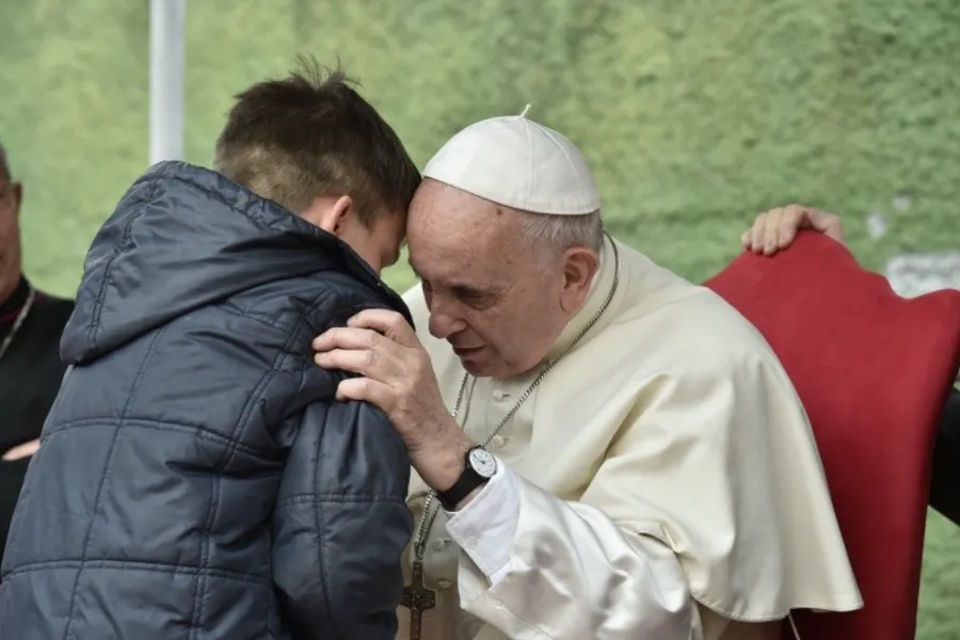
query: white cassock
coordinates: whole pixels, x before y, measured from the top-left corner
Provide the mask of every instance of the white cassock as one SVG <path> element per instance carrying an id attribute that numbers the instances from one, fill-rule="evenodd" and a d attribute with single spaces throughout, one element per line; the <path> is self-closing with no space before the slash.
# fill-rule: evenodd
<path id="1" fill-rule="evenodd" d="M 426 587 L 437 591 L 437 607 L 424 613 L 422 637 L 427 640 L 564 639 L 718 639 L 769 637 L 771 625 L 742 624 L 783 619 L 793 608 L 845 611 L 863 606 L 833 511 L 809 424 L 790 381 L 766 342 L 747 321 L 710 290 L 688 283 L 619 242 L 619 284 L 610 306 L 575 348 L 559 363 L 488 447 L 502 461 L 497 475 L 464 510 L 451 517 L 442 510 L 427 539 L 424 566 Z M 513 379 L 469 379 L 459 419 L 470 439 L 481 443 L 537 375 L 539 368 Z M 453 409 L 465 371 L 449 345 L 428 335 L 428 314 L 420 288 L 405 295 L 449 408 Z M 587 303 L 564 330 L 551 355 L 561 352 L 598 311 L 615 280 L 612 246 L 609 239 Z M 419 524 L 427 488 L 414 476 L 408 502 Z M 400 639 L 408 635 L 408 610 L 400 608 Z M 413 550 L 408 549 L 404 568 L 409 582 Z"/>

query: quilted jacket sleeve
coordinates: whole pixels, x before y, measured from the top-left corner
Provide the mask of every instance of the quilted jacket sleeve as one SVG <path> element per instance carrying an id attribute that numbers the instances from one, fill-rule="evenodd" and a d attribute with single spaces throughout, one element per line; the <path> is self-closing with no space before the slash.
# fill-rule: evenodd
<path id="1" fill-rule="evenodd" d="M 381 411 L 364 402 L 316 402 L 306 407 L 287 462 L 274 518 L 273 577 L 294 638 L 306 638 L 393 640 L 397 627 L 395 612 L 402 592 L 401 555 L 411 533 L 412 519 L 404 501 L 409 479 L 409 461 L 402 441 Z"/>

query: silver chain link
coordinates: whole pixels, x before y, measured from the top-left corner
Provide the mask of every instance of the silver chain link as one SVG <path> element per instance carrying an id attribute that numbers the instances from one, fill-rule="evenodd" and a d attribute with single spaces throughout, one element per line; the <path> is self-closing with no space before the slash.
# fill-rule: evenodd
<path id="1" fill-rule="evenodd" d="M 610 305 L 619 285 L 619 254 L 615 242 L 610 238 L 614 259 L 614 278 L 609 291 L 602 305 L 586 325 L 556 357 L 547 364 L 521 395 L 519 399 L 488 435 L 480 445 L 484 449 L 497 436 L 538 387 L 552 368 L 565 358 L 598 321 Z M 415 561 L 422 563 L 426 544 L 426 539 L 440 510 L 439 504 L 434 508 L 438 492 L 431 490 L 424 503 L 423 514 L 414 541 Z M 460 412 L 470 374 L 465 373 L 460 385 L 452 417 L 457 420 Z"/>
<path id="2" fill-rule="evenodd" d="M 28 295 L 10 330 L 0 345 L 0 360 L 4 356 L 14 340 L 30 312 L 36 297 L 36 291 L 30 286 Z"/>

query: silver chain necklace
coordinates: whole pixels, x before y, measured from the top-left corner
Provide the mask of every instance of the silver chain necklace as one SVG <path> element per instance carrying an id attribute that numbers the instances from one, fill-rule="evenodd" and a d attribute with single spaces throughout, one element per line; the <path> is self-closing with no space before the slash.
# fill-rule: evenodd
<path id="1" fill-rule="evenodd" d="M 31 285 L 29 288 L 28 295 L 11 328 L 0 345 L 0 360 L 5 355 L 29 314 L 36 298 L 36 292 Z"/>
<path id="2" fill-rule="evenodd" d="M 610 305 L 619 285 L 619 254 L 615 243 L 611 238 L 614 260 L 614 278 L 609 291 L 601 306 L 590 320 L 565 349 L 547 364 L 521 395 L 518 400 L 487 436 L 480 445 L 485 448 L 503 429 L 510 420 L 525 403 L 553 368 L 570 353 L 584 336 L 590 331 Z M 440 508 L 438 503 L 434 508 L 438 493 L 431 489 L 424 503 L 423 514 L 414 541 L 414 562 L 422 565 L 427 537 L 433 525 Z M 465 373 L 459 388 L 452 416 L 456 421 L 460 412 L 470 374 Z"/>

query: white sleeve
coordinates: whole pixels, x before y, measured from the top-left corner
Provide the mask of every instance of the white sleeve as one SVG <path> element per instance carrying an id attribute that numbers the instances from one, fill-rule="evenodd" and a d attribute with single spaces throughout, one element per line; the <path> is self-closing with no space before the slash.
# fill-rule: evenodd
<path id="1" fill-rule="evenodd" d="M 461 549 L 467 554 L 493 585 L 505 574 L 510 556 L 510 547 L 515 534 L 519 515 L 519 492 L 516 475 L 498 460 L 497 471 L 482 490 L 466 505 L 459 511 L 452 513 L 447 525 L 448 532 Z"/>
<path id="2" fill-rule="evenodd" d="M 497 474 L 465 508 L 452 516 L 446 528 L 462 549 L 458 580 L 462 607 L 517 640 L 571 639 L 632 640 L 638 637 L 654 637 L 664 640 L 699 640 L 701 636 L 699 615 L 675 554 L 658 540 L 619 529 L 601 510 L 582 503 L 565 501 L 524 480 L 501 464 Z"/>

